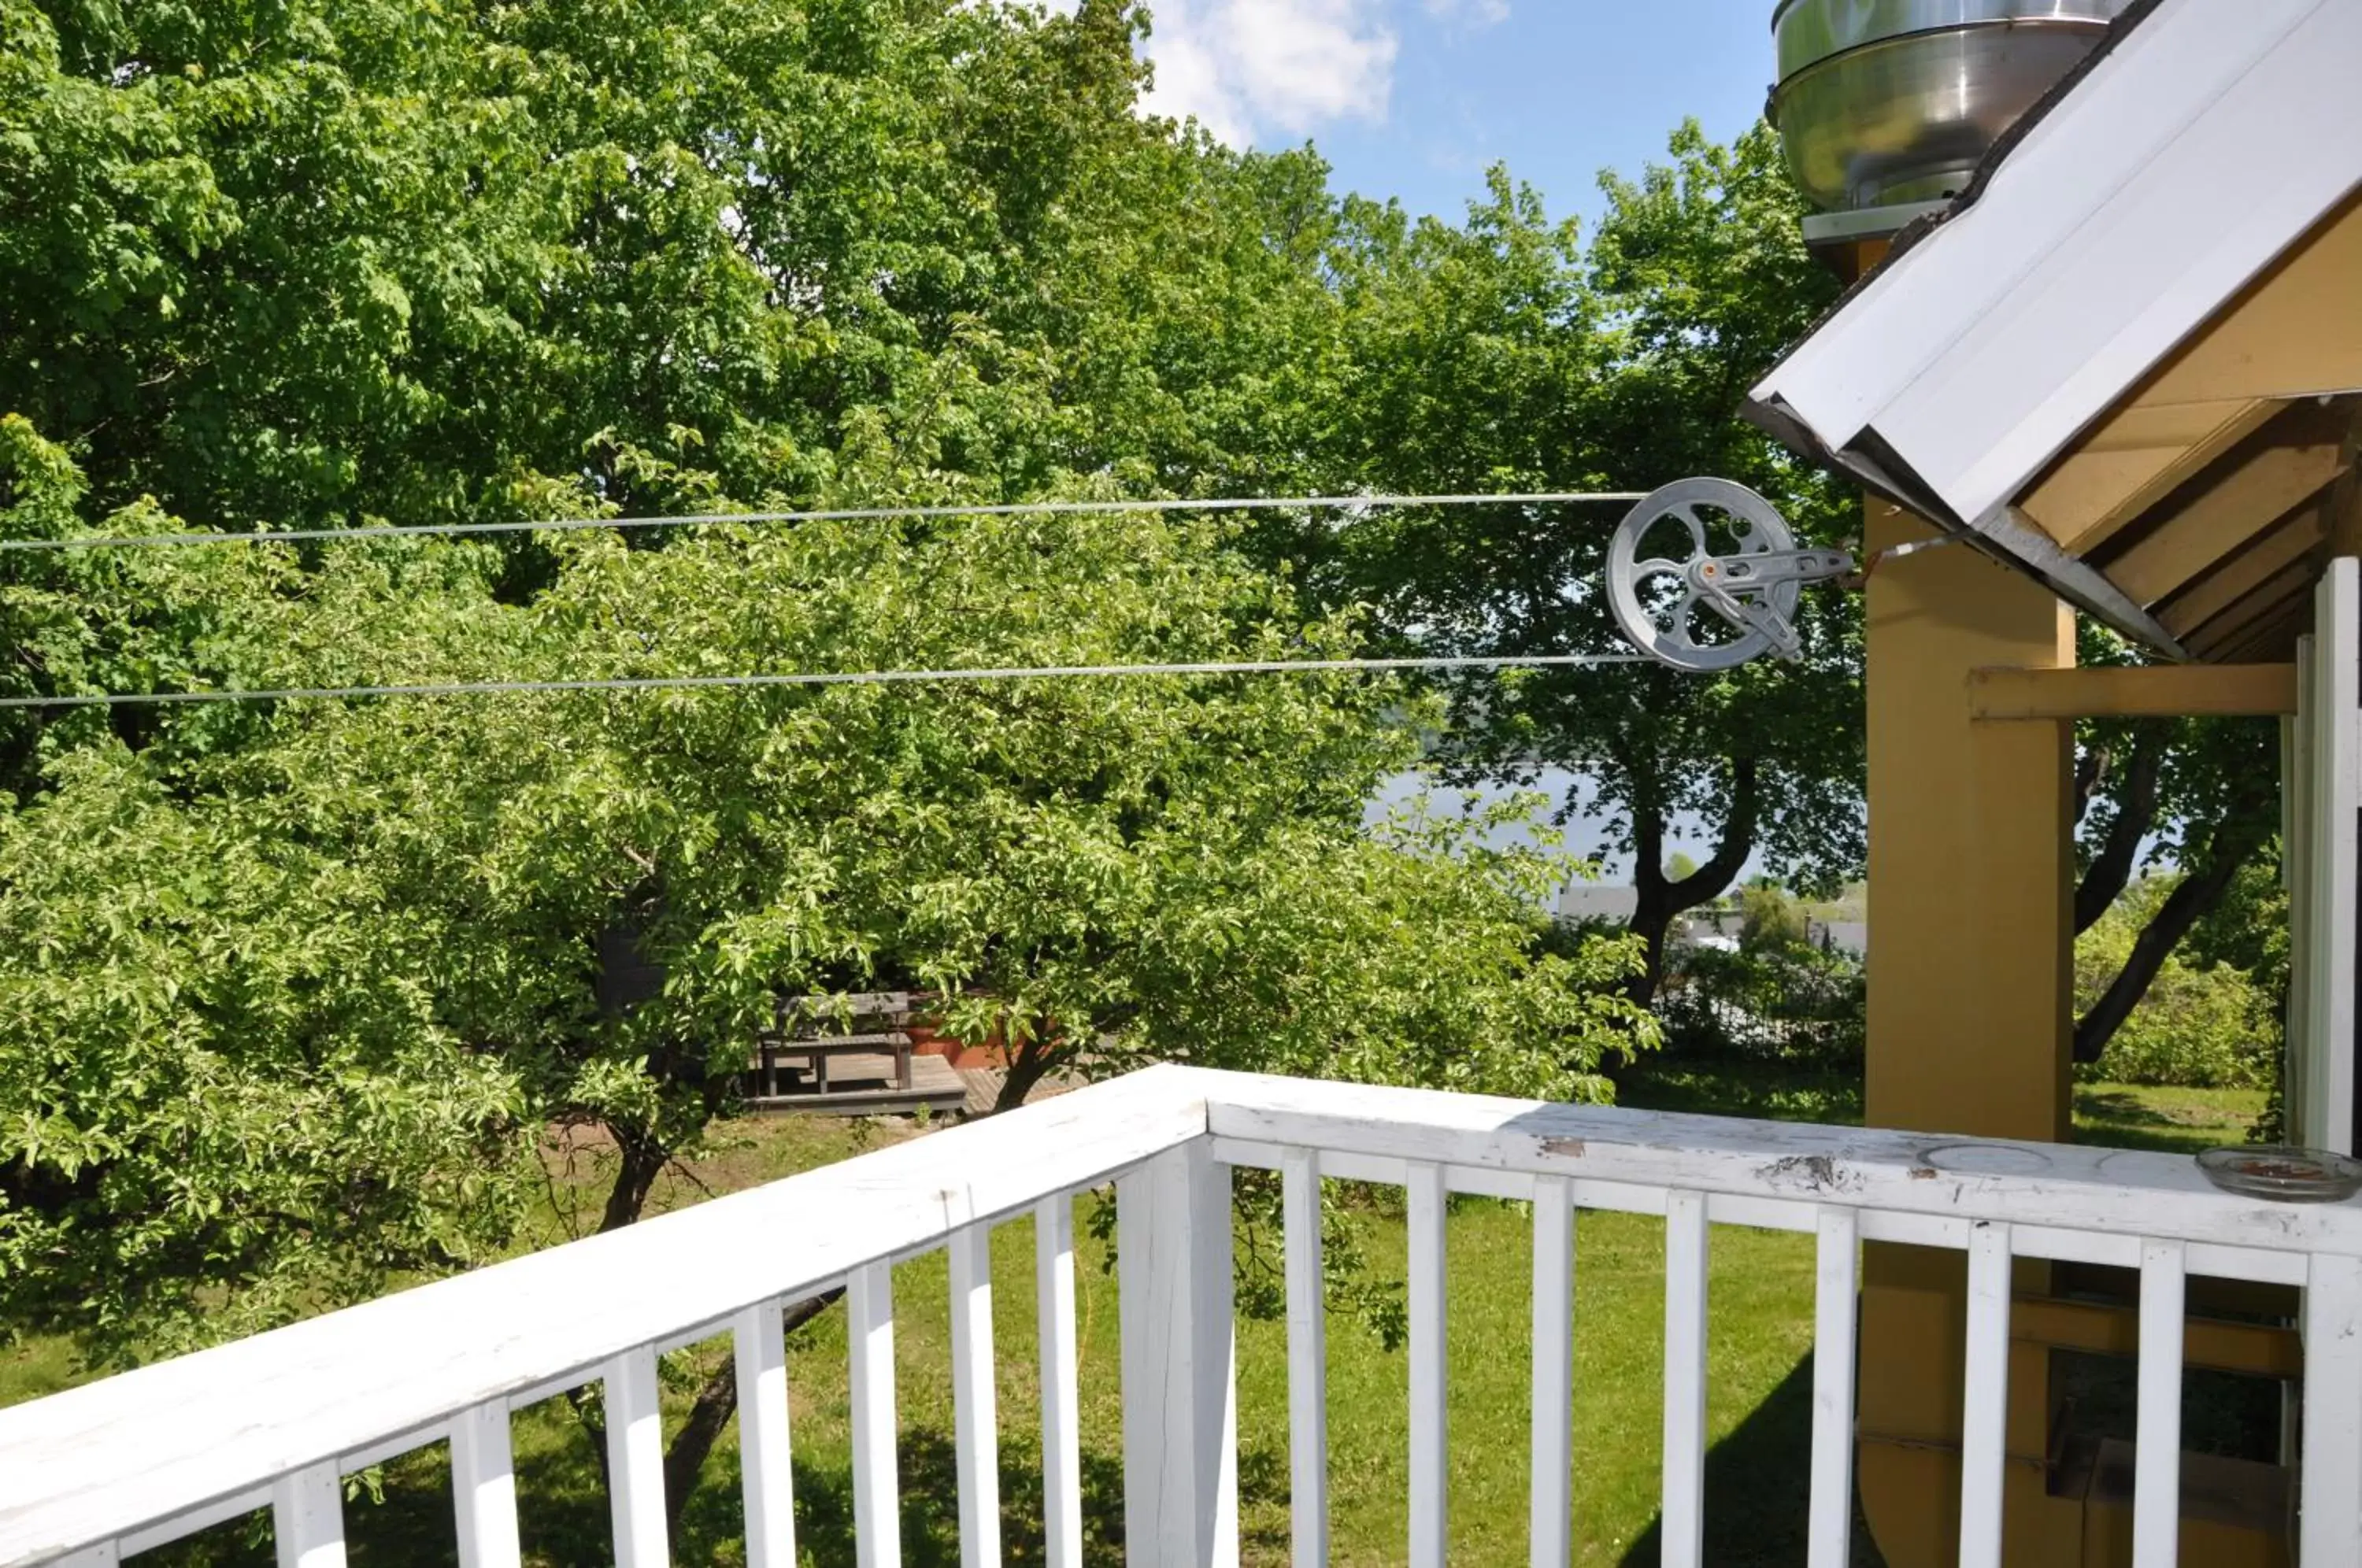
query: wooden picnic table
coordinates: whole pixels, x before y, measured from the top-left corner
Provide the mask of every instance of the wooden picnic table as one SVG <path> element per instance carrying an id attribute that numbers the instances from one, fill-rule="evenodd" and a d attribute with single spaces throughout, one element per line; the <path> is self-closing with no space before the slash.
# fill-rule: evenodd
<path id="1" fill-rule="evenodd" d="M 756 1099 L 778 1098 L 779 1059 L 801 1057 L 818 1095 L 830 1093 L 829 1062 L 837 1056 L 891 1055 L 894 1064 L 892 1086 L 902 1092 L 911 1089 L 913 1043 L 910 1035 L 899 1028 L 864 1029 L 857 1027 L 863 1021 L 900 1024 L 911 1011 L 910 993 L 871 993 L 837 997 L 781 998 L 777 1006 L 774 1030 L 757 1039 Z M 826 1026 L 833 1022 L 856 1026 L 844 1032 L 829 1032 Z"/>

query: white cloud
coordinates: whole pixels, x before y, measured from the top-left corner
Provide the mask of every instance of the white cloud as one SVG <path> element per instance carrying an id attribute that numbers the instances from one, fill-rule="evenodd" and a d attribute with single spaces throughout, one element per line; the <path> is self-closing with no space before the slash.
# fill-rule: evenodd
<path id="1" fill-rule="evenodd" d="M 1147 50 L 1155 65 L 1156 84 L 1144 107 L 1156 114 L 1196 117 L 1222 140 L 1242 146 L 1269 132 L 1295 139 L 1341 119 L 1384 120 L 1387 112 L 1399 39 L 1386 19 L 1385 0 L 1163 0 L 1153 7 L 1154 31 Z M 1423 0 L 1423 4 L 1486 9 L 1506 5 L 1504 0 Z"/>
<path id="2" fill-rule="evenodd" d="M 1510 0 L 1421 0 L 1422 7 L 1428 15 L 1444 23 L 1476 29 L 1496 26 L 1507 20 L 1510 14 Z"/>

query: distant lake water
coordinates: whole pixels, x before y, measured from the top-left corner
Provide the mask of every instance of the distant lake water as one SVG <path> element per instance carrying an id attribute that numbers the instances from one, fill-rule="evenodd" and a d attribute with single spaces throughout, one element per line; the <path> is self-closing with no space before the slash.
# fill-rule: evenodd
<path id="1" fill-rule="evenodd" d="M 1486 842 L 1498 848 L 1538 845 L 1537 826 L 1547 827 L 1553 813 L 1570 800 L 1587 805 L 1596 795 L 1595 782 L 1584 775 L 1556 768 L 1543 771 L 1530 786 L 1495 784 L 1469 790 L 1442 786 L 1424 772 L 1406 772 L 1388 778 L 1370 805 L 1367 817 L 1374 823 L 1428 790 L 1435 812 L 1467 815 L 1466 796 L 1475 794 L 1479 810 L 1522 790 L 1548 795 L 1548 801 L 1524 820 L 1502 824 L 1486 834 Z M 1562 851 L 1577 857 L 1603 861 L 1602 881 L 1611 884 L 1629 883 L 1630 856 L 1610 847 L 1603 822 L 1579 813 L 1562 828 Z M 1703 820 L 1687 812 L 1674 819 L 1668 852 L 1681 851 L 1702 861 L 1715 847 Z"/>

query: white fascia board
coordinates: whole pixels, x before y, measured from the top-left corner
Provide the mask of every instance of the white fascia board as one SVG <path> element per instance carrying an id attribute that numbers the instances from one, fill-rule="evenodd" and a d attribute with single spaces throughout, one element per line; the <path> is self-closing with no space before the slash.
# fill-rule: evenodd
<path id="1" fill-rule="evenodd" d="M 1956 518 L 1974 525 L 1998 514 L 2026 481 L 2362 179 L 2362 96 L 2351 85 L 2362 64 L 2362 0 L 2170 0 L 2134 30 L 2013 151 L 1976 202 L 1897 259 L 1757 389 L 1756 402 L 1781 404 L 1834 452 L 1873 431 Z"/>

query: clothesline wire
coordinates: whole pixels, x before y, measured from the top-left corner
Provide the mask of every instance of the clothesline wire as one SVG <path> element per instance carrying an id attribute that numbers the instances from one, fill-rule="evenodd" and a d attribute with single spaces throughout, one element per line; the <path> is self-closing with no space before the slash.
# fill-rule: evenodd
<path id="1" fill-rule="evenodd" d="M 549 520 L 243 532 L 178 533 L 146 536 L 0 539 L 0 552 L 39 552 L 399 538 L 456 537 L 608 529 L 643 530 L 728 525 L 768 525 L 879 520 L 1277 510 L 1380 510 L 1491 504 L 1535 505 L 1639 502 L 1644 492 L 1535 492 L 1531 493 L 1421 495 L 1348 495 L 1124 501 L 1076 501 L 990 504 L 956 504 L 703 513 L 671 516 L 585 517 Z"/>
<path id="2" fill-rule="evenodd" d="M 1166 678 L 1425 671 L 1496 671 L 1516 668 L 1582 668 L 1651 662 L 1644 654 L 1480 657 L 1425 657 L 1262 661 L 732 675 L 333 686 L 249 690 L 228 690 L 138 693 L 100 693 L 0 699 L 0 709 L 17 710 L 409 697 L 434 697 L 606 691 L 683 690 L 905 684 L 965 684 L 1065 679 Z"/>

